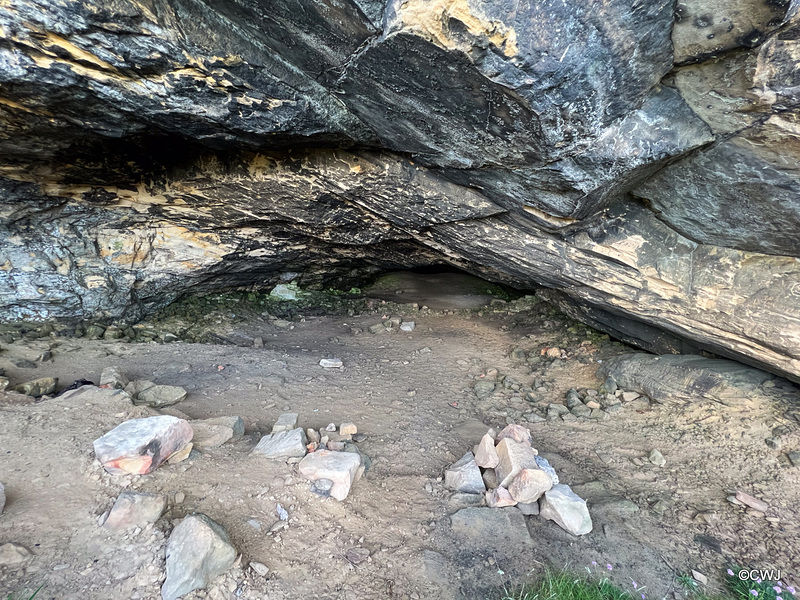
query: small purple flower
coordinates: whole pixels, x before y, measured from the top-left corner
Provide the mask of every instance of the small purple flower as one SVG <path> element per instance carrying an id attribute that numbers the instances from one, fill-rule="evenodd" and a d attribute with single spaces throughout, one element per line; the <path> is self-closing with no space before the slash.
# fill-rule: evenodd
<path id="1" fill-rule="evenodd" d="M 635 590 L 636 588 L 637 590 L 638 586 L 637 582 L 636 582 L 632 580 L 632 584 Z"/>
<path id="2" fill-rule="evenodd" d="M 796 594 L 795 588 L 791 586 L 790 585 L 787 589 L 792 595 Z"/>
<path id="3" fill-rule="evenodd" d="M 758 584 L 762 583 L 762 579 L 761 578 L 757 578 L 756 581 L 756 583 L 760 583 Z"/>
<path id="4" fill-rule="evenodd" d="M 784 599 L 780 596 L 776 596 L 776 600 L 782 600 Z"/>
<path id="5" fill-rule="evenodd" d="M 773 586 L 773 590 L 777 593 L 775 594 L 780 594 L 782 590 L 781 589 L 780 587 L 776 585 L 777 586 Z"/>
<path id="6" fill-rule="evenodd" d="M 596 561 L 592 561 L 592 563 L 591 564 L 595 566 L 597 566 L 597 562 Z"/>
<path id="7" fill-rule="evenodd" d="M 613 570 L 613 568 L 611 564 L 606 564 L 607 568 L 609 571 Z"/>
<path id="8" fill-rule="evenodd" d="M 750 590 L 750 594 L 751 594 L 755 597 L 759 596 L 758 595 L 758 591 L 756 590 Z"/>
<path id="9" fill-rule="evenodd" d="M 646 600 L 646 596 L 643 592 L 641 595 L 642 600 Z"/>
<path id="10" fill-rule="evenodd" d="M 727 570 L 728 575 L 733 576 L 734 576 L 734 572 L 730 569 Z"/>

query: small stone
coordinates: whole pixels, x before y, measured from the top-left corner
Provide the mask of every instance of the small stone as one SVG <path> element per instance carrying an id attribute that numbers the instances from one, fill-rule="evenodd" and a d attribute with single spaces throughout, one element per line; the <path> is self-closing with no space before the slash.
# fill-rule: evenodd
<path id="1" fill-rule="evenodd" d="M 321 439 L 320 433 L 311 428 L 306 429 L 306 434 L 307 438 L 310 443 L 319 443 Z"/>
<path id="2" fill-rule="evenodd" d="M 486 498 L 484 494 L 473 494 L 456 492 L 448 500 L 448 512 L 452 513 L 464 508 L 485 506 Z"/>
<path id="3" fill-rule="evenodd" d="M 386 332 L 386 328 L 383 323 L 380 323 L 369 326 L 368 329 L 369 332 L 374 334 L 378 334 Z"/>
<path id="4" fill-rule="evenodd" d="M 621 397 L 623 402 L 629 402 L 637 399 L 641 396 L 637 392 L 629 391 L 623 391 Z"/>
<path id="5" fill-rule="evenodd" d="M 599 420 L 605 420 L 609 418 L 609 414 L 599 408 L 597 409 L 592 409 L 592 410 L 589 416 L 590 419 Z"/>
<path id="6" fill-rule="evenodd" d="M 773 437 L 768 437 L 764 439 L 766 444 L 770 449 L 779 450 L 782 446 L 782 442 L 779 438 Z"/>
<path id="7" fill-rule="evenodd" d="M 259 336 L 254 338 L 253 343 L 253 347 L 256 348 L 262 348 L 264 345 L 263 338 Z"/>
<path id="8" fill-rule="evenodd" d="M 135 419 L 124 422 L 94 442 L 95 455 L 108 472 L 114 474 L 118 473 L 145 474 L 154 470 L 174 453 L 184 448 L 192 440 L 193 430 L 186 420 L 167 415 L 162 415 L 140 419 Z"/>
<path id="9" fill-rule="evenodd" d="M 566 396 L 566 402 L 567 408 L 571 410 L 578 406 L 584 406 L 579 394 L 576 389 L 570 389 Z"/>
<path id="10" fill-rule="evenodd" d="M 572 414 L 577 417 L 588 418 L 591 414 L 592 410 L 587 406 L 582 403 L 577 405 L 570 410 Z"/>
<path id="11" fill-rule="evenodd" d="M 414 321 L 405 321 L 400 324 L 400 329 L 401 331 L 410 332 L 414 331 L 416 325 Z"/>
<path id="12" fill-rule="evenodd" d="M 547 357 L 552 358 L 560 358 L 561 356 L 561 349 L 557 347 L 547 348 L 546 354 Z"/>
<path id="13" fill-rule="evenodd" d="M 472 452 L 467 452 L 461 459 L 449 467 L 445 472 L 445 486 L 454 491 L 475 494 L 480 494 L 486 491 L 481 474 Z"/>
<path id="14" fill-rule="evenodd" d="M 498 465 L 495 470 L 500 487 L 507 487 L 516 476 L 524 469 L 532 468 L 537 469 L 536 459 L 535 461 L 536 451 L 530 445 L 523 443 L 516 442 L 509 438 L 505 438 L 498 443 L 496 449 L 499 459 Z"/>
<path id="15" fill-rule="evenodd" d="M 58 382 L 58 378 L 47 377 L 27 382 L 16 386 L 15 391 L 28 396 L 37 397 L 48 394 L 52 394 L 56 389 Z"/>
<path id="16" fill-rule="evenodd" d="M 185 493 L 181 492 L 176 492 L 174 498 L 174 503 L 177 504 L 181 504 L 184 502 L 185 498 Z"/>
<path id="17" fill-rule="evenodd" d="M 355 424 L 349 422 L 341 424 L 339 430 L 339 434 L 343 436 L 352 436 L 358 432 L 357 427 Z"/>
<path id="18" fill-rule="evenodd" d="M 316 494 L 325 497 L 330 497 L 330 492 L 333 486 L 334 482 L 329 479 L 322 478 L 312 482 L 311 487 L 311 491 Z"/>
<path id="19" fill-rule="evenodd" d="M 800 451 L 798 451 L 788 452 L 787 456 L 793 466 L 797 467 L 800 466 Z"/>
<path id="20" fill-rule="evenodd" d="M 498 508 L 517 505 L 517 501 L 513 498 L 508 490 L 502 487 L 498 487 L 494 489 L 486 492 L 486 504 L 491 508 Z"/>
<path id="21" fill-rule="evenodd" d="M 190 442 L 184 446 L 181 450 L 179 450 L 174 453 L 167 459 L 167 463 L 172 464 L 176 464 L 181 462 L 189 457 L 193 448 L 193 443 Z"/>
<path id="22" fill-rule="evenodd" d="M 304 432 L 302 428 L 296 428 L 289 431 L 283 431 L 276 433 L 263 436 L 257 445 L 253 450 L 253 454 L 259 454 L 269 458 L 302 457 L 306 455 L 306 448 L 307 440 Z"/>
<path id="23" fill-rule="evenodd" d="M 750 495 L 746 493 L 741 491 L 737 491 L 735 497 L 738 501 L 745 505 L 754 509 L 761 512 L 766 512 L 770 506 L 767 503 Z"/>
<path id="24" fill-rule="evenodd" d="M 117 389 L 124 389 L 129 383 L 128 379 L 117 366 L 111 366 L 103 369 L 100 378 L 99 387 Z"/>
<path id="25" fill-rule="evenodd" d="M 330 432 L 335 432 L 337 429 L 335 423 L 330 423 L 326 426 L 325 431 Z"/>
<path id="26" fill-rule="evenodd" d="M 238 416 L 221 416 L 202 420 L 203 424 L 214 425 L 222 425 L 228 427 L 233 431 L 233 435 L 230 441 L 236 441 L 244 438 L 245 426 L 244 420 Z"/>
<path id="27" fill-rule="evenodd" d="M 660 451 L 654 448 L 648 455 L 648 460 L 653 464 L 657 466 L 662 467 L 666 465 L 666 460 Z"/>
<path id="28" fill-rule="evenodd" d="M 33 554 L 25 547 L 16 543 L 9 542 L 0 545 L 0 566 L 9 566 L 11 567 L 20 565 L 32 558 Z"/>
<path id="29" fill-rule="evenodd" d="M 204 514 L 197 513 L 185 517 L 175 528 L 169 538 L 166 551 L 166 578 L 161 589 L 162 600 L 174 600 L 196 589 L 206 588 L 217 577 L 223 574 L 234 564 L 237 553 L 223 527 Z"/>
<path id="30" fill-rule="evenodd" d="M 544 494 L 540 501 L 540 514 L 542 518 L 553 521 L 565 530 L 574 535 L 584 535 L 591 532 L 593 525 L 585 501 L 576 494 L 566 484 L 558 484 Z"/>
<path id="31" fill-rule="evenodd" d="M 233 429 L 225 425 L 215 424 L 209 424 L 202 421 L 190 421 L 194 434 L 192 442 L 193 447 L 200 449 L 215 448 L 222 445 L 233 437 Z"/>
<path id="32" fill-rule="evenodd" d="M 747 514 L 756 518 L 762 519 L 765 517 L 765 513 L 762 511 L 757 510 L 752 508 L 747 508 L 745 512 Z"/>
<path id="33" fill-rule="evenodd" d="M 249 563 L 250 568 L 259 576 L 266 577 L 269 572 L 268 567 L 262 563 L 253 561 Z"/>
<path id="34" fill-rule="evenodd" d="M 311 481 L 316 481 L 320 479 L 327 479 L 333 482 L 330 492 L 330 496 L 342 502 L 347 496 L 355 479 L 356 472 L 361 464 L 361 456 L 355 453 L 343 452 L 333 452 L 325 450 L 320 450 L 308 455 L 300 461 L 298 468 L 300 475 Z"/>
<path id="35" fill-rule="evenodd" d="M 116 532 L 137 527 L 144 528 L 147 524 L 156 522 L 160 517 L 166 506 L 166 496 L 159 494 L 132 492 L 122 492 L 118 497 L 102 527 Z"/>
<path id="36" fill-rule="evenodd" d="M 478 445 L 475 446 L 474 451 L 475 461 L 478 467 L 493 469 L 499 464 L 499 458 L 495 449 L 495 443 L 493 438 L 486 433 L 482 438 Z"/>
<path id="37" fill-rule="evenodd" d="M 593 410 L 602 408 L 602 406 L 598 401 L 594 400 L 590 400 L 585 403 L 586 408 L 587 407 Z"/>
<path id="38" fill-rule="evenodd" d="M 337 451 L 344 451 L 346 444 L 342 441 L 328 441 L 326 445 L 328 450 Z"/>
<path id="39" fill-rule="evenodd" d="M 324 368 L 339 368 L 343 366 L 343 362 L 341 359 L 337 358 L 328 359 L 324 358 L 319 361 L 319 365 Z"/>
<path id="40" fill-rule="evenodd" d="M 530 516 L 534 516 L 539 514 L 539 506 L 538 502 L 534 502 L 529 504 L 525 503 L 516 503 L 517 508 L 521 511 L 523 515 Z"/>
<path id="41" fill-rule="evenodd" d="M 494 469 L 486 469 L 482 475 L 483 480 L 487 490 L 490 490 L 498 487 L 498 482 L 496 474 Z"/>
<path id="42" fill-rule="evenodd" d="M 559 479 L 557 474 L 555 470 L 551 465 L 547 459 L 538 454 L 535 457 L 536 464 L 540 469 L 549 475 L 554 485 L 559 483 Z"/>
<path id="43" fill-rule="evenodd" d="M 370 555 L 370 551 L 368 549 L 360 547 L 356 547 L 354 548 L 350 548 L 345 551 L 345 558 L 351 563 L 355 565 L 359 564 L 363 562 L 368 559 Z"/>
<path id="44" fill-rule="evenodd" d="M 529 468 L 521 470 L 508 487 L 509 494 L 515 501 L 525 503 L 531 503 L 537 501 L 542 495 L 545 492 L 553 487 L 553 481 L 549 475 L 537 467 L 533 469 Z"/>
<path id="45" fill-rule="evenodd" d="M 614 394 L 617 389 L 617 383 L 613 378 L 609 376 L 605 381 L 601 387 L 601 393 Z"/>
<path id="46" fill-rule="evenodd" d="M 473 389 L 476 396 L 480 399 L 485 399 L 491 396 L 495 392 L 496 385 L 493 381 L 479 380 L 474 384 Z"/>
<path id="47" fill-rule="evenodd" d="M 707 577 L 703 574 L 695 570 L 691 570 L 691 574 L 693 579 L 699 583 L 703 585 L 707 585 L 708 581 Z"/>
<path id="48" fill-rule="evenodd" d="M 512 359 L 517 360 L 526 360 L 527 355 L 524 349 L 517 347 L 512 350 L 510 355 Z"/>
<path id="49" fill-rule="evenodd" d="M 359 443 L 365 441 L 367 438 L 366 434 L 360 433 L 355 433 L 357 434 L 353 434 L 352 439 L 354 442 Z"/>
<path id="50" fill-rule="evenodd" d="M 155 385 L 138 393 L 134 399 L 134 404 L 141 405 L 145 405 L 157 408 L 173 405 L 185 399 L 187 395 L 187 391 L 183 387 L 163 385 Z"/>
<path id="51" fill-rule="evenodd" d="M 508 424 L 497 436 L 495 441 L 499 442 L 503 439 L 508 438 L 516 442 L 532 445 L 532 441 L 531 432 L 526 428 L 520 425 L 514 424 Z"/>
<path id="52" fill-rule="evenodd" d="M 272 427 L 272 434 L 293 430 L 297 427 L 298 413 L 285 413 L 280 415 L 278 419 Z"/>
<path id="53" fill-rule="evenodd" d="M 4 393 L 10 383 L 9 379 L 5 377 L 0 377 L 0 393 Z"/>

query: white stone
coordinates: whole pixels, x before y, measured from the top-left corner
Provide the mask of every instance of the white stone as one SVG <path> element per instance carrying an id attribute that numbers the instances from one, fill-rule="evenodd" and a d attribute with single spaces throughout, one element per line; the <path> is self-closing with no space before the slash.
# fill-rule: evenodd
<path id="1" fill-rule="evenodd" d="M 160 494 L 133 492 L 121 492 L 102 526 L 112 531 L 119 531 L 136 527 L 144 528 L 148 523 L 154 523 L 158 520 L 166 506 L 166 496 Z"/>
<path id="2" fill-rule="evenodd" d="M 349 422 L 341 424 L 339 430 L 339 434 L 343 436 L 352 436 L 358 432 L 357 426 L 352 423 Z"/>
<path id="3" fill-rule="evenodd" d="M 166 551 L 166 579 L 161 589 L 162 600 L 174 600 L 194 590 L 207 587 L 215 578 L 224 573 L 234 564 L 237 554 L 222 526 L 205 515 L 197 513 L 187 516 L 175 528 L 169 538 Z"/>
<path id="4" fill-rule="evenodd" d="M 414 331 L 415 327 L 415 322 L 413 321 L 405 321 L 400 324 L 400 329 L 403 331 L 410 332 Z"/>
<path id="5" fill-rule="evenodd" d="M 531 503 L 536 501 L 541 497 L 543 493 L 552 488 L 553 482 L 550 476 L 539 468 L 531 469 L 522 469 L 508 487 L 509 492 L 512 498 L 518 502 L 525 503 Z"/>
<path id="6" fill-rule="evenodd" d="M 289 431 L 284 431 L 273 434 L 263 436 L 256 447 L 254 448 L 253 453 L 263 455 L 270 458 L 299 457 L 305 456 L 307 449 L 306 450 L 307 439 L 302 428 L 297 428 Z"/>
<path id="7" fill-rule="evenodd" d="M 330 359 L 322 359 L 319 361 L 319 365 L 324 368 L 339 368 L 343 366 L 343 360 L 336 358 Z"/>
<path id="8" fill-rule="evenodd" d="M 467 452 L 461 459 L 449 467 L 445 472 L 445 485 L 448 489 L 459 492 L 477 494 L 481 494 L 486 491 L 484 483 L 479 469 L 472 452 Z"/>
<path id="9" fill-rule="evenodd" d="M 491 508 L 498 508 L 502 507 L 513 506 L 517 504 L 517 501 L 513 499 L 509 492 L 506 488 L 498 487 L 494 489 L 486 492 L 486 504 Z"/>
<path id="10" fill-rule="evenodd" d="M 499 485 L 506 488 L 522 469 L 533 468 L 538 468 L 535 458 L 536 452 L 529 444 L 522 442 L 517 442 L 509 438 L 504 438 L 497 444 L 496 449 L 499 459 L 498 465 L 495 469 Z"/>
<path id="11" fill-rule="evenodd" d="M 28 549 L 21 545 L 16 543 L 9 542 L 0 545 L 0 566 L 15 566 L 23 564 L 33 557 L 33 555 Z"/>
<path id="12" fill-rule="evenodd" d="M 300 475 L 311 481 L 322 479 L 327 479 L 333 482 L 330 492 L 331 497 L 341 501 L 347 497 L 361 464 L 361 457 L 358 453 L 344 452 L 336 452 L 325 450 L 319 450 L 307 455 L 298 465 Z"/>
<path id="13" fill-rule="evenodd" d="M 102 387 L 117 389 L 124 389 L 129 384 L 129 380 L 121 371 L 119 367 L 111 366 L 103 369 L 100 378 L 99 386 Z"/>
<path id="14" fill-rule="evenodd" d="M 94 442 L 95 455 L 109 473 L 147 474 L 154 470 L 174 453 L 180 451 L 192 440 L 193 430 L 187 421 L 173 416 L 161 415 L 152 417 L 131 420 L 124 422 Z"/>
<path id="15" fill-rule="evenodd" d="M 482 438 L 478 445 L 475 446 L 474 451 L 475 461 L 478 466 L 482 468 L 494 469 L 499 464 L 499 458 L 495 449 L 495 443 L 493 438 L 486 433 Z"/>
<path id="16" fill-rule="evenodd" d="M 285 431 L 289 431 L 296 428 L 298 419 L 298 413 L 285 413 L 280 415 L 278 419 L 272 427 L 272 434 Z"/>
<path id="17" fill-rule="evenodd" d="M 584 535 L 591 532 L 593 525 L 585 501 L 576 494 L 566 484 L 557 484 L 547 491 L 539 501 L 540 509 L 540 516 L 545 519 L 553 521 L 565 530 L 574 535 Z"/>

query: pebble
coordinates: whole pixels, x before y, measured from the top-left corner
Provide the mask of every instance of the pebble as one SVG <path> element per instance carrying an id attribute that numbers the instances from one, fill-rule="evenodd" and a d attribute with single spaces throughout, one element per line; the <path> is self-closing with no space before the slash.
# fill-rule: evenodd
<path id="1" fill-rule="evenodd" d="M 253 561 L 249 563 L 250 568 L 257 574 L 262 577 L 266 577 L 269 572 L 268 567 L 262 563 Z"/>
<path id="2" fill-rule="evenodd" d="M 331 359 L 322 359 L 319 361 L 319 365 L 324 368 L 339 368 L 343 366 L 343 361 L 338 358 L 333 358 Z"/>
<path id="3" fill-rule="evenodd" d="M 666 459 L 659 450 L 653 449 L 648 456 L 648 460 L 653 464 L 659 467 L 663 467 L 666 463 Z"/>
<path id="4" fill-rule="evenodd" d="M 800 451 L 792 451 L 794 452 L 789 452 L 787 455 L 788 459 L 791 461 L 792 465 L 796 467 L 800 466 Z"/>
<path id="5" fill-rule="evenodd" d="M 326 426 L 325 431 L 330 432 L 335 432 L 337 428 L 335 424 L 336 423 L 330 423 Z"/>
<path id="6" fill-rule="evenodd" d="M 357 427 L 355 424 L 348 422 L 341 424 L 339 430 L 339 434 L 343 436 L 352 436 L 358 432 Z"/>
<path id="7" fill-rule="evenodd" d="M 414 331 L 416 325 L 414 321 L 405 321 L 400 324 L 400 329 L 401 331 L 410 332 Z"/>
<path id="8" fill-rule="evenodd" d="M 11 542 L 8 542 L 0 545 L 0 566 L 15 566 L 23 564 L 32 558 L 33 554 L 25 547 L 19 544 Z"/>
<path id="9" fill-rule="evenodd" d="M 767 503 L 751 495 L 741 491 L 737 491 L 735 497 L 741 503 L 755 510 L 763 513 L 768 510 L 769 506 Z"/>
<path id="10" fill-rule="evenodd" d="M 52 394 L 56 389 L 58 382 L 58 378 L 47 377 L 49 378 L 42 378 L 24 383 L 16 386 L 15 391 L 22 394 L 34 397 L 39 397 L 48 394 Z"/>

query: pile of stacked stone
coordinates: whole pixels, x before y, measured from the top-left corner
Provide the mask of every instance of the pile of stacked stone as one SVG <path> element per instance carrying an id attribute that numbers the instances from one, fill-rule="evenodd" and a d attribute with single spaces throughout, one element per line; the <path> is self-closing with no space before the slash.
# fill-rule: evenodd
<path id="1" fill-rule="evenodd" d="M 383 320 L 381 323 L 374 324 L 368 328 L 369 332 L 373 334 L 392 333 L 397 331 L 412 332 L 415 330 L 416 325 L 414 321 L 406 321 L 398 317 L 394 317 Z"/>
<path id="2" fill-rule="evenodd" d="M 478 507 L 484 503 L 492 508 L 516 507 L 525 515 L 538 515 L 547 520 L 551 520 L 573 535 L 583 535 L 592 531 L 592 522 L 585 501 L 575 494 L 568 485 L 560 483 L 558 476 L 547 460 L 540 456 L 533 446 L 530 430 L 520 425 L 510 424 L 497 434 L 491 428 L 483 437 L 477 446 L 445 471 L 445 486 L 459 494 L 469 494 L 474 496 L 472 503 L 461 497 L 462 503 Z"/>
<path id="3" fill-rule="evenodd" d="M 331 497 L 341 501 L 347 497 L 353 484 L 360 479 L 366 468 L 361 452 L 352 442 L 362 440 L 364 436 L 358 433 L 357 426 L 352 423 L 342 423 L 337 430 L 335 423 L 330 423 L 327 427 L 319 430 L 311 429 L 304 430 L 297 426 L 298 413 L 287 413 L 281 415 L 273 427 L 271 433 L 262 437 L 253 452 L 274 459 L 286 459 L 293 462 L 299 461 L 298 467 L 300 475 L 312 482 L 311 490 L 320 496 Z"/>

